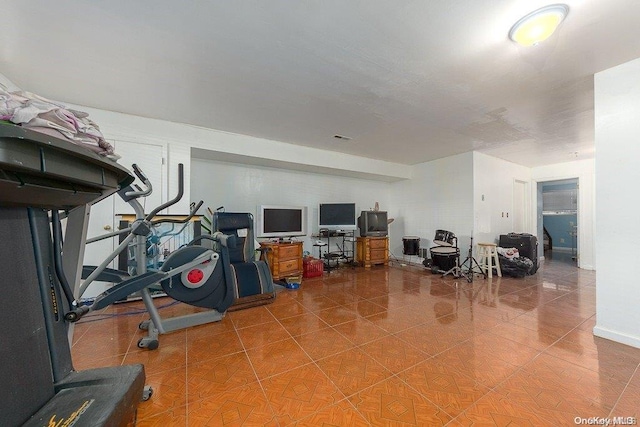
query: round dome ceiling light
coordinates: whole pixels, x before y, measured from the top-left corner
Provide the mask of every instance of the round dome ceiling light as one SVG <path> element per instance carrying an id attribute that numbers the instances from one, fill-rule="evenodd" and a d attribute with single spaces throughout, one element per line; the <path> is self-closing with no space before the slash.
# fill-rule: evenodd
<path id="1" fill-rule="evenodd" d="M 531 46 L 536 45 L 550 37 L 565 18 L 569 11 L 568 6 L 563 4 L 556 4 L 543 7 L 528 14 L 515 23 L 509 32 L 509 38 L 521 45 L 526 46 Z"/>

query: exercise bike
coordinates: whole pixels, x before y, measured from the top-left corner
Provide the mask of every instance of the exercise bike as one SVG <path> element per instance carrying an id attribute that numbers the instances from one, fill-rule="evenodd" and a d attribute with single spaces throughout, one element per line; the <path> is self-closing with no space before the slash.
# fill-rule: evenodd
<path id="1" fill-rule="evenodd" d="M 224 318 L 227 309 L 235 301 L 229 261 L 229 249 L 235 247 L 235 238 L 222 233 L 200 236 L 187 245 L 172 252 L 164 261 L 159 269 L 150 269 L 147 262 L 147 240 L 154 226 L 168 222 L 181 223 L 189 221 L 202 205 L 202 201 L 191 208 L 188 217 L 182 220 L 166 219 L 153 219 L 160 211 L 177 203 L 184 195 L 184 172 L 182 163 L 178 167 L 179 185 L 178 194 L 171 200 L 157 207 L 147 215 L 138 199 L 152 193 L 152 185 L 140 168 L 134 164 L 133 171 L 142 183 L 142 187 L 131 185 L 118 191 L 119 196 L 134 208 L 136 219 L 130 227 L 87 240 L 88 243 L 124 235 L 122 242 L 99 266 L 83 266 L 82 282 L 76 299 L 65 290 L 73 308 L 65 314 L 65 319 L 70 322 L 78 321 L 85 313 L 102 309 L 135 293 L 139 294 L 151 318 L 140 323 L 139 328 L 148 332 L 137 344 L 139 348 L 155 349 L 159 347 L 158 335 L 192 326 L 219 321 Z M 159 283 L 167 296 L 190 305 L 210 309 L 197 313 L 163 319 L 154 304 L 149 287 Z M 98 296 L 91 305 L 82 305 L 80 298 L 93 281 L 111 282 L 115 285 Z M 134 254 L 134 264 L 128 272 L 106 267 L 125 249 Z M 53 212 L 52 217 L 55 248 L 61 248 L 61 226 L 58 212 Z M 215 251 L 195 244 L 203 240 L 211 240 L 217 243 Z M 60 250 L 55 250 L 55 258 L 60 258 Z M 69 289 L 68 281 L 63 287 Z"/>

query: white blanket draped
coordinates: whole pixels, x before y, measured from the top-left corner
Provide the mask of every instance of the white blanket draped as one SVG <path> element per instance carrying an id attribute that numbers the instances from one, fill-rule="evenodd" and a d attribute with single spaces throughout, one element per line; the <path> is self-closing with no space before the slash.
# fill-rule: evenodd
<path id="1" fill-rule="evenodd" d="M 9 92 L 0 87 L 0 120 L 6 120 L 30 129 L 51 135 L 61 137 L 79 145 L 86 147 L 97 153 L 114 158 L 119 158 L 114 152 L 113 146 L 105 140 L 97 124 L 90 120 L 87 113 L 70 109 L 64 105 L 29 92 L 21 91 Z"/>

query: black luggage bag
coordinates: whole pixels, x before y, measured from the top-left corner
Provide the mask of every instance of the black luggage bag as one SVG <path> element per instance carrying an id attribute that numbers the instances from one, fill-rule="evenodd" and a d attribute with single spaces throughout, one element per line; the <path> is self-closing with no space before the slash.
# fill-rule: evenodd
<path id="1" fill-rule="evenodd" d="M 500 235 L 499 240 L 499 246 L 506 248 L 517 248 L 520 256 L 529 258 L 533 263 L 533 267 L 529 274 L 535 274 L 538 268 L 538 252 L 537 248 L 538 246 L 537 237 L 527 233 L 510 233 L 506 235 Z"/>

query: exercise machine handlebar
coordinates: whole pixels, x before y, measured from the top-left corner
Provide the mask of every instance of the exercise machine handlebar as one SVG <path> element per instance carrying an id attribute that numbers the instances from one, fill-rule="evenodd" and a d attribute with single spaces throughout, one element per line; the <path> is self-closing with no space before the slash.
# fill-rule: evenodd
<path id="1" fill-rule="evenodd" d="M 142 170 L 136 163 L 132 164 L 132 168 L 137 177 L 143 182 L 145 182 L 149 181 L 148 177 L 146 176 Z"/>
<path id="2" fill-rule="evenodd" d="M 142 189 L 137 185 L 131 185 L 130 188 L 132 190 L 126 191 L 124 195 L 131 198 L 137 198 L 147 196 L 152 193 L 153 187 L 150 181 L 138 165 L 134 163 L 132 164 L 132 168 L 136 176 L 137 176 L 146 188 Z"/>
<path id="3" fill-rule="evenodd" d="M 196 214 L 199 209 L 202 206 L 203 202 L 201 199 L 198 204 L 191 208 L 188 216 L 183 219 L 160 219 L 151 221 L 151 224 L 154 225 L 161 223 L 172 223 L 181 224 L 189 222 Z"/>
<path id="4" fill-rule="evenodd" d="M 184 166 L 181 162 L 178 166 L 178 194 L 171 200 L 159 206 L 154 209 L 146 216 L 145 220 L 150 220 L 157 214 L 164 209 L 173 205 L 180 201 L 184 194 Z"/>

